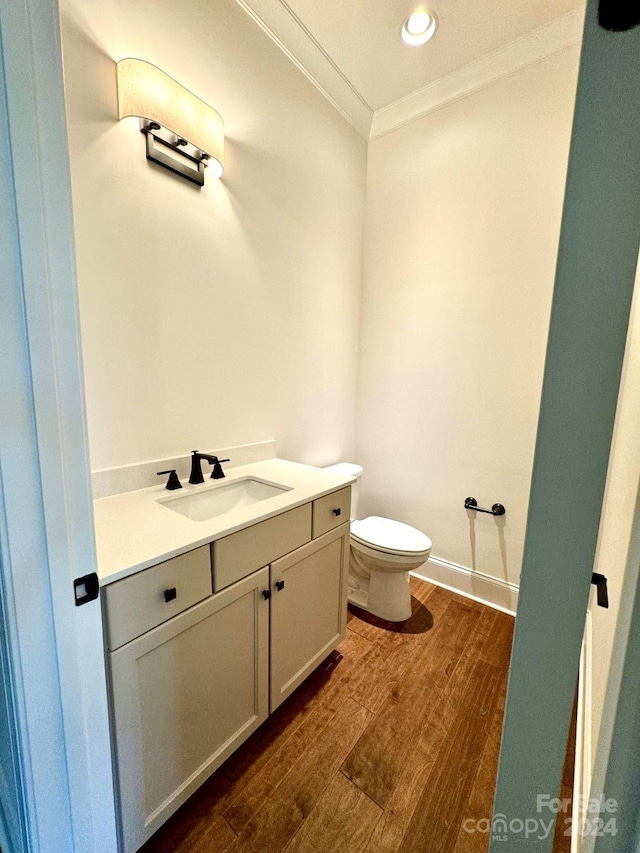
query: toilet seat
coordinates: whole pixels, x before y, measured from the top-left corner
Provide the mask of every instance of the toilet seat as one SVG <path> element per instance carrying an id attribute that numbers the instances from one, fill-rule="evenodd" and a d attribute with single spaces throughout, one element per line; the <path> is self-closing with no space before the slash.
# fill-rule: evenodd
<path id="1" fill-rule="evenodd" d="M 356 547 L 360 545 L 363 551 L 375 554 L 403 557 L 413 560 L 426 560 L 432 547 L 432 542 L 426 535 L 409 525 L 394 520 L 376 516 L 371 516 L 362 520 L 352 521 L 351 526 L 351 543 Z"/>

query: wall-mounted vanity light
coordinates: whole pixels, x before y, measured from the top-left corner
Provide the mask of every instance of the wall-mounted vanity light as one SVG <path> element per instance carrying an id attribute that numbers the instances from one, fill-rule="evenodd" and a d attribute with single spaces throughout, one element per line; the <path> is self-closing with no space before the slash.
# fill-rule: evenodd
<path id="1" fill-rule="evenodd" d="M 146 135 L 146 157 L 200 185 L 204 185 L 204 168 L 209 165 L 216 177 L 222 176 L 224 157 L 224 127 L 222 118 L 217 112 L 154 65 L 140 59 L 126 58 L 117 62 L 119 120 L 131 116 L 140 117 L 140 131 Z"/>

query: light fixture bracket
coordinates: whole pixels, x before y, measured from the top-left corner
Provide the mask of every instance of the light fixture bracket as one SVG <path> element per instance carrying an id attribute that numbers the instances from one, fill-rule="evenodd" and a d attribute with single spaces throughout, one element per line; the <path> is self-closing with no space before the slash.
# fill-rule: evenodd
<path id="1" fill-rule="evenodd" d="M 145 119 L 140 119 L 140 129 L 146 138 L 146 155 L 147 159 L 155 162 L 200 186 L 204 186 L 204 170 L 207 166 L 206 161 L 210 158 L 209 154 L 156 122 Z"/>

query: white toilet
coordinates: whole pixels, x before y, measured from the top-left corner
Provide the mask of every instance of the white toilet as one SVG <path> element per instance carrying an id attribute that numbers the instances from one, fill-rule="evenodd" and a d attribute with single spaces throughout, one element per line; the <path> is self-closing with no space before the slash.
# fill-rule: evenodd
<path id="1" fill-rule="evenodd" d="M 409 525 L 383 517 L 373 516 L 357 521 L 357 508 L 362 467 L 351 463 L 340 463 L 324 469 L 358 478 L 352 486 L 351 518 L 351 545 L 348 600 L 356 606 L 366 610 L 383 619 L 396 622 L 403 621 L 411 617 L 411 601 L 408 571 L 418 568 L 428 559 L 432 546 L 431 540 L 424 534 Z"/>

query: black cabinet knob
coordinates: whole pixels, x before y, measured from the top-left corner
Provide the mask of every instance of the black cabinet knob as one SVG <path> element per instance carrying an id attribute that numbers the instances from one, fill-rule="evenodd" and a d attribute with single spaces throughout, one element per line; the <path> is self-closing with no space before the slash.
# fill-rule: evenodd
<path id="1" fill-rule="evenodd" d="M 265 600 L 269 600 L 271 597 L 271 590 L 267 589 L 262 591 L 262 594 Z"/>
<path id="2" fill-rule="evenodd" d="M 333 509 L 333 514 L 337 517 L 341 515 L 341 508 L 337 508 Z"/>
<path id="3" fill-rule="evenodd" d="M 280 580 L 276 582 L 275 587 L 276 585 L 277 590 L 281 591 L 285 586 L 285 582 L 284 580 Z"/>
<path id="4" fill-rule="evenodd" d="M 166 603 L 175 600 L 177 597 L 177 589 L 174 587 L 164 591 L 164 598 Z"/>

